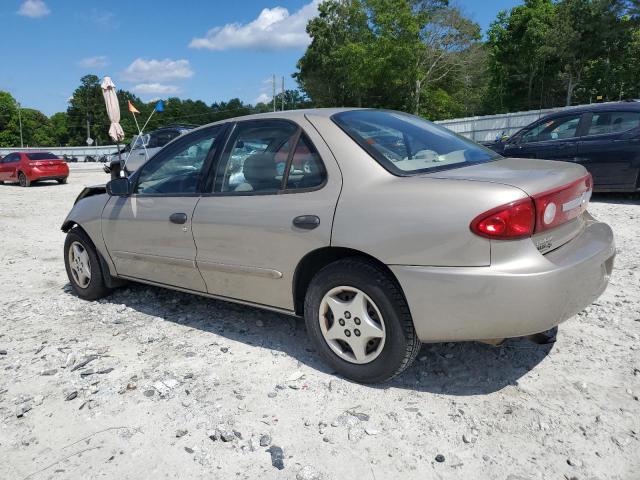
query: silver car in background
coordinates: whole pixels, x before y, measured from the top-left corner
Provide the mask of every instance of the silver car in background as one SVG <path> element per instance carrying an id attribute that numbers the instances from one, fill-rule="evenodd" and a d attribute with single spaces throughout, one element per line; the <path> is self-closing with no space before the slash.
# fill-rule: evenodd
<path id="1" fill-rule="evenodd" d="M 547 330 L 574 315 L 597 298 L 605 290 L 616 253 L 611 228 L 591 217 L 586 211 L 592 188 L 591 179 L 583 167 L 561 162 L 508 159 L 418 117 L 397 112 L 363 109 L 315 109 L 246 116 L 201 127 L 171 142 L 130 177 L 114 179 L 108 184 L 83 190 L 61 228 L 67 233 L 64 256 L 69 279 L 78 296 L 91 300 L 103 297 L 125 280 L 136 281 L 304 317 L 313 346 L 331 367 L 346 377 L 361 382 L 384 382 L 405 369 L 415 358 L 422 342 L 486 340 L 529 335 Z"/>

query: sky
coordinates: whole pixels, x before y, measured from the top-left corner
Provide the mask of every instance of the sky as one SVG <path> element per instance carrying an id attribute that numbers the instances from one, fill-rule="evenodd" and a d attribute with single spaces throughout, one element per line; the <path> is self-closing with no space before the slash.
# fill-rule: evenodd
<path id="1" fill-rule="evenodd" d="M 173 96 L 204 100 L 207 104 L 236 97 L 246 102 L 268 101 L 271 97 L 271 75 L 276 74 L 280 88 L 281 77 L 285 76 L 285 88 L 297 86 L 291 76 L 309 41 L 305 28 L 307 21 L 316 14 L 318 0 L 115 0 L 106 3 L 88 0 L 0 0 L 0 24 L 3 30 L 0 45 L 0 90 L 8 91 L 26 108 L 36 108 L 48 115 L 67 109 L 67 102 L 83 74 L 110 75 L 118 87 L 132 91 L 145 101 Z M 518 0 L 456 0 L 455 4 L 485 30 L 500 10 L 508 9 L 522 2 Z"/>

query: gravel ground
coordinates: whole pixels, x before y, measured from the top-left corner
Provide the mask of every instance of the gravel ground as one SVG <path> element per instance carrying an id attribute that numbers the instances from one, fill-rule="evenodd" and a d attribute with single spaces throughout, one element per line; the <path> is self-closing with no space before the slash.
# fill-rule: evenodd
<path id="1" fill-rule="evenodd" d="M 540 346 L 523 339 L 511 339 L 498 348 L 475 343 L 426 344 L 414 365 L 389 385 L 363 386 L 338 378 L 319 361 L 305 335 L 303 322 L 273 313 L 134 284 L 99 302 L 84 302 L 71 293 L 63 266 L 61 223 L 82 186 L 106 181 L 106 175 L 93 169 L 74 168 L 68 185 L 47 184 L 28 189 L 0 185 L 0 261 L 0 479 L 83 478 L 139 478 L 425 479 L 640 479 L 640 236 L 640 200 L 627 196 L 595 196 L 590 209 L 593 215 L 610 223 L 616 232 L 618 255 L 610 287 L 598 301 L 561 326 L 554 346 Z"/>

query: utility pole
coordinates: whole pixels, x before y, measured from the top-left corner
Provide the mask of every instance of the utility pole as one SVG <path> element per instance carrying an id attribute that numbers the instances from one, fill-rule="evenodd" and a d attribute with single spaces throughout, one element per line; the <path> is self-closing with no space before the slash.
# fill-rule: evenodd
<path id="1" fill-rule="evenodd" d="M 275 74 L 273 74 L 272 77 L 272 84 L 273 104 L 273 110 L 275 113 L 276 109 L 276 83 Z"/>
<path id="2" fill-rule="evenodd" d="M 281 110 L 284 111 L 285 101 L 285 91 L 284 84 L 285 86 L 284 80 L 284 76 L 282 76 L 282 100 L 281 105 L 282 103 Z"/>
<path id="3" fill-rule="evenodd" d="M 23 133 L 21 117 L 21 106 L 19 102 L 17 102 L 19 121 L 20 140 L 21 148 L 24 148 L 23 137 Z"/>

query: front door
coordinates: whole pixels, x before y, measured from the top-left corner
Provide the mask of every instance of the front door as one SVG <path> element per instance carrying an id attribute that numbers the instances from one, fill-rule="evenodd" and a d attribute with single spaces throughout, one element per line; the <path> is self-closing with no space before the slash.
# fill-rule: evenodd
<path id="1" fill-rule="evenodd" d="M 205 175 L 223 132 L 222 127 L 211 127 L 192 133 L 160 152 L 132 177 L 133 193 L 126 197 L 111 197 L 103 211 L 102 228 L 106 246 L 119 275 L 199 291 L 207 291 L 195 264 L 196 250 L 192 230 L 192 217 L 199 198 Z"/>
<path id="2" fill-rule="evenodd" d="M 341 176 L 335 160 L 320 136 L 306 120 L 300 125 L 284 120 L 265 119 L 241 122 L 237 124 L 217 165 L 209 195 L 202 195 L 194 213 L 193 228 L 197 249 L 197 264 L 205 280 L 208 292 L 217 295 L 290 310 L 294 309 L 292 289 L 294 273 L 297 265 L 306 254 L 316 249 L 330 245 L 333 217 L 341 186 Z"/>
<path id="3" fill-rule="evenodd" d="M 507 144 L 503 153 L 505 157 L 537 158 L 554 160 L 573 161 L 577 155 L 577 144 L 579 128 L 582 114 L 572 114 L 540 122 L 521 134 L 515 141 Z"/>

